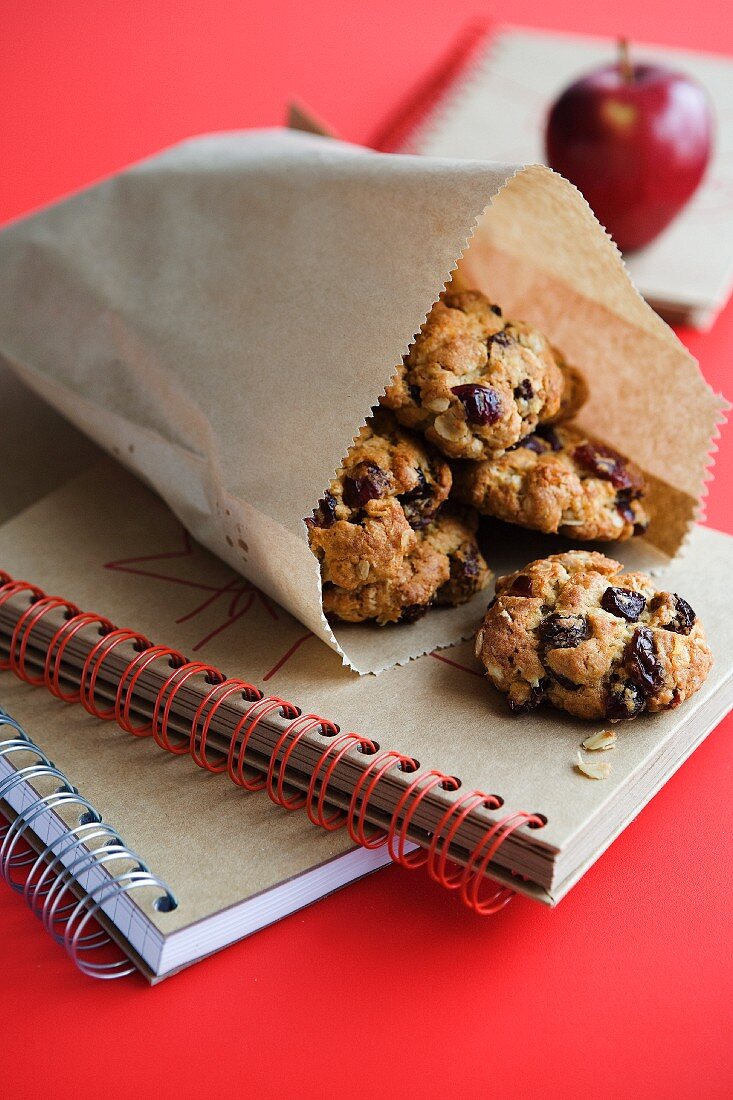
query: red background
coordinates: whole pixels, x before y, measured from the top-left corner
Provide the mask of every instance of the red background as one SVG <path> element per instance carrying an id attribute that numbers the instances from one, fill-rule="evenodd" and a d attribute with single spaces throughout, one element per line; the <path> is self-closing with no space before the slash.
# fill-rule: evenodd
<path id="1" fill-rule="evenodd" d="M 554 913 L 517 898 L 500 916 L 482 922 L 417 874 L 391 868 L 245 941 L 152 990 L 140 980 L 103 984 L 82 978 L 13 894 L 0 889 L 0 963 L 5 1006 L 0 1075 L 10 1096 L 71 1095 L 202 1097 L 218 1093 L 272 1097 L 347 1095 L 565 1097 L 732 1096 L 733 861 L 728 840 L 733 771 L 732 719 L 719 728 Z M 298 95 L 350 139 L 366 142 L 395 104 L 434 63 L 466 20 L 487 14 L 476 0 L 374 0 L 370 3 L 280 0 L 178 2 L 39 0 L 5 6 L 0 47 L 0 99 L 3 117 L 0 219 L 11 218 L 180 138 L 206 130 L 278 124 L 288 97 Z M 610 34 L 733 53 L 733 29 L 727 0 L 678 0 L 672 14 L 667 0 L 620 0 L 595 7 L 586 0 L 511 0 L 500 13 L 507 22 Z M 681 332 L 712 384 L 732 392 L 733 305 L 708 335 Z M 733 457 L 730 446 L 720 455 L 708 515 L 712 524 L 732 532 L 730 479 Z"/>

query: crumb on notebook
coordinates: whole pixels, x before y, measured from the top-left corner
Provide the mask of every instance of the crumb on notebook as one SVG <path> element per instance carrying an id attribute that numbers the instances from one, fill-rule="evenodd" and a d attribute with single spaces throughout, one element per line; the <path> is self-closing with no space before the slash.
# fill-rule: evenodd
<path id="1" fill-rule="evenodd" d="M 579 772 L 588 778 L 596 780 L 600 780 L 608 778 L 611 772 L 611 763 L 604 761 L 599 761 L 585 760 L 579 750 L 576 767 Z"/>
<path id="2" fill-rule="evenodd" d="M 608 750 L 616 747 L 617 738 L 616 731 L 606 729 L 597 732 L 585 739 L 582 743 L 582 747 L 587 751 L 595 752 Z"/>

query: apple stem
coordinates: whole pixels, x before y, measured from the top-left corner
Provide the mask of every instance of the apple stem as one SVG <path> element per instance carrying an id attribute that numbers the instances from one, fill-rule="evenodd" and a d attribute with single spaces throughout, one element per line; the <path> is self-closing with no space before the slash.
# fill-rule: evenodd
<path id="1" fill-rule="evenodd" d="M 628 39 L 624 38 L 618 39 L 619 62 L 619 66 L 621 74 L 625 82 L 629 83 L 633 83 L 634 79 L 633 67 L 630 59 L 629 44 Z"/>

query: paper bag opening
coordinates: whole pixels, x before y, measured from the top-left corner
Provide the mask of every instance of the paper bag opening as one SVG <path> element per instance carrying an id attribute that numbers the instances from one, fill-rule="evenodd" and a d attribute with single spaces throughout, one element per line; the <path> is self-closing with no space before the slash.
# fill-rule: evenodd
<path id="1" fill-rule="evenodd" d="M 436 610 L 412 626 L 329 626 L 321 611 L 319 566 L 309 547 L 304 523 L 459 260 L 463 275 L 499 302 L 507 314 L 536 323 L 589 377 L 593 396 L 582 422 L 652 474 L 654 520 L 646 543 L 632 549 L 641 562 L 676 553 L 697 512 L 712 434 L 721 407 L 701 378 L 694 361 L 631 287 L 619 257 L 577 191 L 547 169 L 381 155 L 312 135 L 267 131 L 206 136 L 174 147 L 7 229 L 0 238 L 0 352 L 27 383 L 158 491 L 194 536 L 299 618 L 359 673 L 374 672 L 469 636 L 484 609 L 487 592 L 462 608 Z M 487 555 L 494 570 L 508 551 L 504 545 Z"/>

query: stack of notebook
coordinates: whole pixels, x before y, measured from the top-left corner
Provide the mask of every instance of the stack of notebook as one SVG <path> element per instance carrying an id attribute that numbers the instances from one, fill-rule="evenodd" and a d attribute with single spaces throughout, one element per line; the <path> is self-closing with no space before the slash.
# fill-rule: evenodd
<path id="1" fill-rule="evenodd" d="M 0 677 L 0 703 L 18 724 L 1 727 L 0 790 L 11 825 L 0 861 L 10 882 L 27 877 L 26 897 L 83 967 L 107 977 L 136 967 L 155 981 L 393 859 L 407 864 L 427 862 L 427 871 L 478 910 L 495 911 L 517 891 L 549 906 L 557 903 L 732 705 L 733 681 L 724 655 L 733 643 L 733 599 L 725 579 L 732 539 L 701 527 L 695 531 L 689 555 L 669 566 L 663 584 L 684 592 L 702 616 L 718 661 L 705 687 L 682 709 L 620 727 L 611 778 L 599 784 L 580 776 L 573 765 L 589 727 L 558 713 L 551 732 L 534 714 L 513 718 L 482 680 L 467 642 L 372 677 L 358 677 L 289 615 L 191 541 L 160 500 L 111 460 L 103 460 L 7 520 L 0 530 L 0 564 L 11 576 L 32 582 L 58 602 L 7 582 L 0 597 L 0 657 L 13 650 L 13 668 Z M 17 425 L 3 443 L 19 456 L 36 444 Z M 51 694 L 77 698 L 82 680 L 88 708 L 119 719 L 105 721 Z M 133 633 L 111 648 L 103 620 Z M 124 950 L 122 961 L 98 953 L 108 936 Z M 224 675 L 239 682 L 222 701 Z M 91 911 L 106 932 L 93 931 Z M 170 647 L 153 655 L 149 642 Z M 704 576 L 691 562 L 706 561 Z M 24 841 L 33 854 L 20 859 Z M 20 726 L 35 745 L 24 745 Z"/>
<path id="2" fill-rule="evenodd" d="M 624 374 L 636 385 L 635 362 L 676 380 L 687 400 L 680 433 L 668 427 L 658 443 L 634 420 L 637 448 L 648 455 L 660 482 L 675 467 L 664 499 L 668 531 L 651 549 L 663 568 L 658 585 L 683 592 L 704 622 L 717 662 L 705 685 L 684 707 L 620 727 L 610 778 L 595 783 L 575 768 L 580 744 L 594 728 L 555 712 L 536 710 L 517 718 L 485 681 L 468 642 L 424 652 L 467 636 L 484 607 L 464 607 L 465 629 L 447 626 L 436 608 L 429 644 L 393 631 L 357 627 L 378 676 L 359 676 L 316 636 L 335 640 L 323 629 L 315 567 L 301 523 L 368 404 L 386 381 L 435 288 L 436 266 L 446 275 L 476 216 L 507 177 L 505 168 L 400 161 L 278 133 L 202 138 L 160 156 L 96 190 L 98 202 L 80 195 L 6 234 L 3 356 L 27 380 L 114 456 L 105 459 L 15 383 L 0 445 L 5 469 L 14 472 L 0 493 L 0 806 L 10 821 L 0 842 L 0 871 L 87 973 L 113 978 L 138 968 L 155 981 L 390 860 L 428 876 L 478 914 L 495 914 L 518 893 L 547 906 L 556 905 L 732 704 L 733 679 L 723 657 L 733 642 L 733 602 L 727 582 L 731 538 L 697 527 L 685 555 L 666 565 L 694 511 L 719 402 L 700 381 L 690 360 L 629 285 L 602 233 L 574 194 L 544 170 L 515 174 L 490 208 L 502 250 L 481 221 L 461 266 L 473 264 L 507 279 L 503 303 L 534 287 L 535 309 L 584 318 L 599 392 L 614 396 Z M 239 209 L 276 179 L 284 186 L 261 217 L 227 241 L 222 260 L 221 205 L 211 220 L 200 209 L 201 186 Z M 499 574 L 556 549 L 552 541 L 517 530 L 494 539 L 490 563 Z M 273 281 L 285 264 L 294 292 L 304 293 L 295 311 L 284 283 L 268 302 L 270 313 L 242 308 L 241 287 L 260 288 L 266 259 Z M 334 334 L 352 332 L 353 316 L 369 316 L 372 348 L 361 325 L 360 368 L 344 357 Z M 552 273 L 513 241 L 523 217 L 530 237 L 556 243 L 536 250 L 562 261 Z M 161 499 L 116 463 L 121 455 L 221 557 L 201 549 Z M 371 278 L 349 281 L 354 239 L 372 246 Z M 311 276 L 327 237 L 334 298 Z M 284 215 L 305 191 L 317 207 L 299 208 L 291 239 L 280 240 Z M 569 217 L 546 238 L 548 195 Z M 427 249 L 418 274 L 409 225 L 419 223 Z M 375 188 L 389 186 L 393 232 L 387 232 Z M 319 395 L 329 360 L 338 410 Z M 460 209 L 445 237 L 445 195 Z M 312 409 L 290 400 L 306 380 Z M 322 436 L 323 407 L 332 407 L 329 434 Z M 597 399 L 623 421 L 623 404 Z M 238 321 L 258 323 L 250 344 Z M 282 369 L 262 375 L 276 349 Z M 284 340 L 283 310 L 297 320 Z M 287 482 L 289 500 L 272 492 L 272 484 Z M 116 213 L 117 198 L 130 199 L 125 216 Z M 404 287 L 403 316 L 390 339 Z M 632 347 L 619 367 L 615 347 Z M 244 569 L 263 590 L 223 563 Z M 691 391 L 700 399 L 694 416 L 688 406 Z"/>

